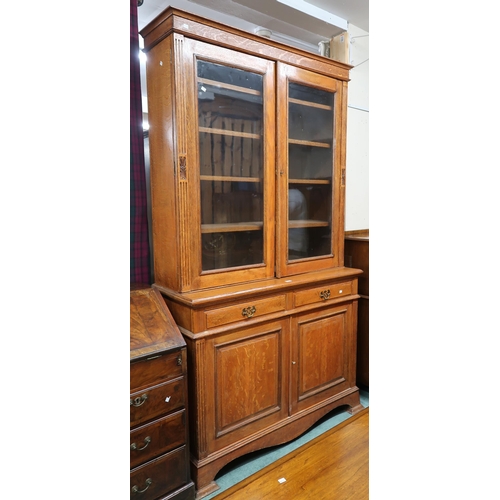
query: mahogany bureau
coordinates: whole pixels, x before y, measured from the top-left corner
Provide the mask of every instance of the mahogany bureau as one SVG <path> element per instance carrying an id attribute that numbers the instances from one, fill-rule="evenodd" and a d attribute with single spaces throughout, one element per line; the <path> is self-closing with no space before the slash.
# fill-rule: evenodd
<path id="1" fill-rule="evenodd" d="M 194 499 L 194 484 L 190 479 L 187 423 L 186 344 L 165 303 L 158 292 L 149 288 L 137 288 L 130 291 L 130 439 L 131 499 L 152 500 L 163 499 L 190 500 Z"/>

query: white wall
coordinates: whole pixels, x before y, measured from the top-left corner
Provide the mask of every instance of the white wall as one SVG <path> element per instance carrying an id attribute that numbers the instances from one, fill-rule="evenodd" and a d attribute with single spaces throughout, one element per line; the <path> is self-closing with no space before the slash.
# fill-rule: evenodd
<path id="1" fill-rule="evenodd" d="M 350 63 L 353 67 L 350 72 L 350 79 L 348 91 L 347 141 L 346 164 L 346 196 L 345 219 L 345 230 L 369 229 L 369 184 L 368 153 L 369 138 L 368 134 L 369 122 L 368 84 L 369 80 L 369 37 L 367 32 L 350 24 L 348 31 L 350 39 Z"/>

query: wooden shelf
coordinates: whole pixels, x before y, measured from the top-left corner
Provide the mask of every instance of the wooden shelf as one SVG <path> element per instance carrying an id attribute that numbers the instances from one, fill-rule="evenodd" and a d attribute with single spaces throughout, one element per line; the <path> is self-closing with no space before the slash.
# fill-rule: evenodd
<path id="1" fill-rule="evenodd" d="M 261 96 L 263 92 L 256 90 L 229 84 L 221 82 L 203 78 L 198 78 L 198 82 L 204 84 L 218 87 L 236 91 L 249 94 Z"/>
<path id="2" fill-rule="evenodd" d="M 224 176 L 204 175 L 200 175 L 200 181 L 214 181 L 237 182 L 243 182 L 258 183 L 262 183 L 262 178 L 254 177 L 232 176 Z"/>
<path id="3" fill-rule="evenodd" d="M 289 184 L 306 184 L 323 185 L 327 185 L 331 184 L 331 180 L 327 179 L 289 179 Z"/>
<path id="4" fill-rule="evenodd" d="M 202 234 L 214 233 L 225 232 L 235 232 L 250 231 L 261 230 L 263 227 L 263 222 L 241 222 L 239 223 L 232 223 L 210 224 L 201 224 L 201 230 Z"/>
<path id="5" fill-rule="evenodd" d="M 295 139 L 290 139 L 288 140 L 289 144 L 294 144 L 298 145 L 311 146 L 325 148 L 331 148 L 331 144 L 322 142 L 308 141 L 301 140 Z"/>
<path id="6" fill-rule="evenodd" d="M 327 227 L 331 224 L 327 221 L 311 220 L 289 220 L 289 224 L 288 225 L 289 229 L 297 228 L 316 227 Z"/>
<path id="7" fill-rule="evenodd" d="M 199 127 L 199 131 L 207 133 L 224 135 L 229 136 L 243 137 L 244 138 L 260 139 L 263 137 L 258 134 L 247 133 L 243 132 L 238 132 L 225 129 L 221 129 L 204 127 Z"/>
<path id="8" fill-rule="evenodd" d="M 320 109 L 331 110 L 333 109 L 332 106 L 315 103 L 310 101 L 306 101 L 298 99 L 293 98 L 289 98 L 289 103 L 292 103 L 307 106 L 316 108 Z"/>

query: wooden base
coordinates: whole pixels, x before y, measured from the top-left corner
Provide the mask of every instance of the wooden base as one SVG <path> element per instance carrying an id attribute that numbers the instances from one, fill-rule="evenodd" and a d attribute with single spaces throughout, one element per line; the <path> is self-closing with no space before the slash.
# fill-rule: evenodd
<path id="1" fill-rule="evenodd" d="M 196 490 L 196 493 L 195 500 L 198 500 L 205 497 L 206 496 L 219 489 L 220 488 L 215 481 L 213 481 L 209 483 L 209 484 L 202 488 L 198 490 Z"/>
<path id="2" fill-rule="evenodd" d="M 192 458 L 191 469 L 191 475 L 196 487 L 196 500 L 203 498 L 219 488 L 214 479 L 221 468 L 233 460 L 248 453 L 269 447 L 279 445 L 295 439 L 306 431 L 321 418 L 334 409 L 346 405 L 350 407 L 348 411 L 352 416 L 364 409 L 360 402 L 358 387 L 349 390 L 347 394 L 341 395 L 296 414 L 287 419 L 267 428 L 261 432 L 235 444 L 210 455 L 202 460 L 196 460 Z"/>
<path id="3" fill-rule="evenodd" d="M 351 415 L 355 415 L 364 409 L 364 407 L 360 404 L 356 405 L 358 406 L 352 407 L 348 410 L 348 413 Z"/>

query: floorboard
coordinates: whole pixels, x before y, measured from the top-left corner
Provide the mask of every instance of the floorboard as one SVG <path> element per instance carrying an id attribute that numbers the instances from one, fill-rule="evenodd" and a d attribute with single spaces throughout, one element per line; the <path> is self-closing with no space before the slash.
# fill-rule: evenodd
<path id="1" fill-rule="evenodd" d="M 290 500 L 368 500 L 368 494 L 369 408 L 365 408 L 357 414 L 244 480 L 216 496 L 213 500 L 279 500 L 283 499 Z"/>

